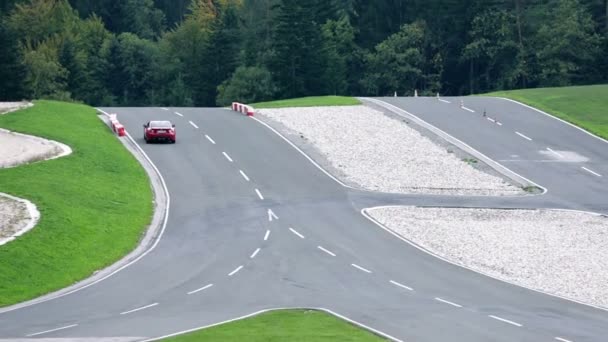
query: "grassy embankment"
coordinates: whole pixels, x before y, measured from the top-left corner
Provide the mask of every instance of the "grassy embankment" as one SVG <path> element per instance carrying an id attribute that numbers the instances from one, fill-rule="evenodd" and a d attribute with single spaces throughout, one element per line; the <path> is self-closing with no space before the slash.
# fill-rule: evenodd
<path id="1" fill-rule="evenodd" d="M 504 97 L 519 101 L 544 111 L 587 130 L 608 140 L 608 85 L 594 85 L 592 86 L 584 86 L 553 88 L 526 89 L 520 90 L 497 92 L 485 95 L 492 96 Z"/>
<path id="2" fill-rule="evenodd" d="M 73 151 L 71 155 L 58 159 L 30 164 L 8 169 L 0 169 L 0 191 L 32 201 L 41 213 L 41 219 L 34 229 L 14 241 L 0 247 L 0 307 L 30 299 L 72 284 L 113 263 L 135 248 L 152 215 L 152 193 L 146 173 L 141 166 L 96 116 L 96 111 L 89 106 L 47 101 L 37 101 L 34 107 L 0 116 L 0 127 L 19 132 L 56 140 L 70 146 Z"/>
<path id="3" fill-rule="evenodd" d="M 336 96 L 322 96 L 318 97 L 308 97 L 267 102 L 252 104 L 253 107 L 257 109 L 281 108 L 292 107 L 301 107 L 324 106 L 343 106 L 360 105 L 361 103 L 358 99 L 350 97 Z"/>
<path id="4" fill-rule="evenodd" d="M 258 315 L 254 317 L 209 328 L 167 339 L 165 341 L 178 342 L 221 341 L 247 341 L 251 342 L 284 341 L 325 341 L 329 342 L 338 341 L 363 342 L 370 341 L 383 341 L 384 339 L 328 314 L 319 311 L 289 310 L 279 310 Z"/>

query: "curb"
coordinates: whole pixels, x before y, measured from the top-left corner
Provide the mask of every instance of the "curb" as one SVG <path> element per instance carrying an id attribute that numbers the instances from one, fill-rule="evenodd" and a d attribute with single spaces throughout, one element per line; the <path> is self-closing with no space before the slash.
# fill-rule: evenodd
<path id="1" fill-rule="evenodd" d="M 149 177 L 154 196 L 154 211 L 152 220 L 145 233 L 142 237 L 138 246 L 127 255 L 118 261 L 104 269 L 97 271 L 91 276 L 65 288 L 28 301 L 2 308 L 0 308 L 0 314 L 28 307 L 59 298 L 79 291 L 94 285 L 108 278 L 133 264 L 142 258 L 154 248 L 160 240 L 164 231 L 169 213 L 170 197 L 164 181 L 160 173 L 149 159 L 132 138 L 127 133 L 127 139 L 118 138 L 124 146 L 130 151 L 139 162 L 145 170 Z M 109 124 L 109 120 L 101 114 L 99 117 L 105 124 Z"/>

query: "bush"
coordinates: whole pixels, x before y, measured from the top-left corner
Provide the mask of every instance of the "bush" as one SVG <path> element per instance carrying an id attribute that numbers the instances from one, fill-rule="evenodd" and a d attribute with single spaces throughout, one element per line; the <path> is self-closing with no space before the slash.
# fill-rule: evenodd
<path id="1" fill-rule="evenodd" d="M 218 95 L 216 101 L 218 105 L 223 106 L 229 105 L 231 102 L 236 101 L 243 103 L 252 103 L 271 100 L 276 92 L 276 87 L 273 82 L 271 73 L 266 68 L 256 67 L 238 67 L 231 78 L 223 82 L 218 88 Z"/>

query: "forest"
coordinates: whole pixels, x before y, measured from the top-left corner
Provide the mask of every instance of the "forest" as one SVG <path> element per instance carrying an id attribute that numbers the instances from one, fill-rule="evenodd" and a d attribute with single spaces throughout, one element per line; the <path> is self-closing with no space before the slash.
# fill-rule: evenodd
<path id="1" fill-rule="evenodd" d="M 0 5 L 0 100 L 47 99 L 82 102 L 97 106 L 221 106 L 233 101 L 250 102 L 315 95 L 384 96 L 394 94 L 411 95 L 415 88 L 421 94 L 464 95 L 507 89 L 606 83 L 608 79 L 608 0 L 120 0 L 1 0 Z"/>

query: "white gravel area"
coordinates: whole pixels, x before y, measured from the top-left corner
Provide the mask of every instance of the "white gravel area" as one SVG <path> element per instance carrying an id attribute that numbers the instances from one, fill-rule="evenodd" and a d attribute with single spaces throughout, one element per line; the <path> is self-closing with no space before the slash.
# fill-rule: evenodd
<path id="1" fill-rule="evenodd" d="M 14 111 L 32 106 L 33 106 L 33 104 L 28 102 L 0 102 L 0 114 L 3 114 L 8 113 Z"/>
<path id="2" fill-rule="evenodd" d="M 33 228 L 36 224 L 40 216 L 40 215 L 34 204 L 28 201 L 11 196 L 6 194 L 0 193 L 0 246 L 9 242 Z"/>
<path id="3" fill-rule="evenodd" d="M 462 195 L 521 195 L 523 190 L 506 182 L 502 178 L 482 172 L 460 159 L 403 122 L 389 117 L 380 112 L 365 106 L 338 106 L 336 107 L 319 107 L 272 109 L 261 109 L 257 111 L 264 116 L 280 123 L 289 130 L 291 135 L 304 136 L 307 141 L 320 151 L 333 168 L 337 169 L 345 181 L 367 190 L 395 193 L 420 193 Z"/>
<path id="4" fill-rule="evenodd" d="M 0 129 L 0 168 L 7 168 L 37 161 L 46 160 L 62 157 L 71 153 L 71 148 L 66 145 L 53 141 L 37 137 L 17 133 L 2 129 Z"/>
<path id="5" fill-rule="evenodd" d="M 450 261 L 491 276 L 526 287 L 590 304 L 608 308 L 608 217 L 589 213 L 551 210 L 520 210 L 389 207 L 371 209 L 366 212 L 379 222 L 409 240 L 433 253 Z"/>

